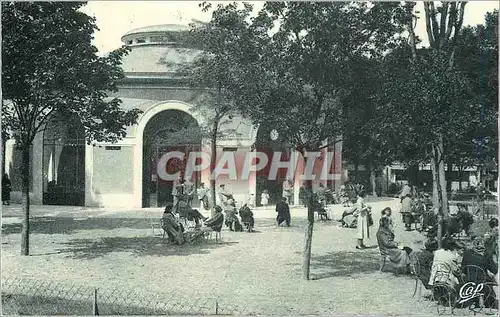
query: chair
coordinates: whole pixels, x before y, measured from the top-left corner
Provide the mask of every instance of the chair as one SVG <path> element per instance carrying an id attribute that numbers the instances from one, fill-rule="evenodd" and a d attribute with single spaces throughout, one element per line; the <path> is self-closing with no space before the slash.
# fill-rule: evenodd
<path id="1" fill-rule="evenodd" d="M 460 282 L 464 283 L 471 282 L 471 281 L 477 283 L 485 283 L 487 279 L 487 275 L 484 270 L 480 267 L 475 265 L 467 265 L 462 269 L 463 275 L 462 279 L 464 279 Z"/>
<path id="2" fill-rule="evenodd" d="M 151 226 L 154 237 L 155 236 L 157 235 L 155 230 L 158 230 L 161 235 L 162 227 L 162 226 L 161 222 L 156 218 L 152 216 L 154 216 L 151 212 L 147 211 L 145 211 L 146 215 L 146 218 L 149 223 L 150 227 Z"/>
<path id="3" fill-rule="evenodd" d="M 440 263 L 435 265 L 435 274 L 433 283 L 432 288 L 433 300 L 436 301 L 436 308 L 439 316 L 440 315 L 444 314 L 449 307 L 452 313 L 455 306 L 456 290 L 451 287 L 452 282 L 450 279 L 454 276 L 451 266 L 446 263 Z"/>

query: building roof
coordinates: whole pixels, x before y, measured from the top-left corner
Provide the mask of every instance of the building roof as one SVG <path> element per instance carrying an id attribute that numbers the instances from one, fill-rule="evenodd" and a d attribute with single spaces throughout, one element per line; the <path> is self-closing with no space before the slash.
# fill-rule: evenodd
<path id="1" fill-rule="evenodd" d="M 174 32 L 187 31 L 191 28 L 188 26 L 176 24 L 163 24 L 161 25 L 156 25 L 143 27 L 131 30 L 126 33 L 122 36 L 122 38 L 129 35 L 141 33 L 148 33 L 169 32 Z"/>

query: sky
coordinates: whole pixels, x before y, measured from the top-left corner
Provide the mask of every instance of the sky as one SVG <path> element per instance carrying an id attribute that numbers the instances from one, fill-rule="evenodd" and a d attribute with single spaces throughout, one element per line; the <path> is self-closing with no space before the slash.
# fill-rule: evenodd
<path id="1" fill-rule="evenodd" d="M 100 30 L 95 33 L 94 45 L 98 48 L 100 55 L 122 46 L 121 39 L 123 34 L 130 30 L 141 27 L 160 24 L 181 24 L 188 25 L 192 19 L 207 21 L 211 19 L 211 12 L 203 13 L 199 7 L 199 1 L 91 1 L 81 10 L 85 13 L 96 18 L 97 25 Z M 498 1 L 470 1 L 466 7 L 466 12 L 464 18 L 464 26 L 480 24 L 484 23 L 484 13 L 498 9 L 499 5 Z M 416 34 L 423 40 L 424 44 L 427 42 L 426 38 L 425 19 L 418 19 L 416 30 Z M 420 11 L 420 15 L 424 15 L 423 2 L 419 1 L 415 10 Z M 255 8 L 260 9 L 264 3 L 260 1 L 253 1 Z M 213 1 L 212 5 L 223 2 Z"/>

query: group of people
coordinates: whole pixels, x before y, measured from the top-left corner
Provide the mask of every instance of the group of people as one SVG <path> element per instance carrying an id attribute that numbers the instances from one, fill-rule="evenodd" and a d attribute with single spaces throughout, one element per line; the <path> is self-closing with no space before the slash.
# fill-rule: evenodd
<path id="1" fill-rule="evenodd" d="M 438 249 L 438 244 L 435 238 L 428 239 L 423 250 L 416 254 L 420 263 L 420 278 L 425 288 L 432 289 L 435 293 L 446 291 L 452 299 L 457 297 L 461 285 L 464 281 L 469 282 L 481 283 L 488 282 L 495 284 L 498 279 L 498 218 L 492 218 L 489 222 L 489 231 L 483 236 L 472 236 L 469 242 L 464 243 L 454 240 L 451 236 L 446 236 L 442 242 L 442 247 Z M 484 296 L 484 303 L 485 307 L 498 308 L 498 303 L 493 288 L 489 287 L 483 288 Z M 434 294 L 438 296 L 442 294 Z M 439 287 L 432 287 L 439 285 Z"/>

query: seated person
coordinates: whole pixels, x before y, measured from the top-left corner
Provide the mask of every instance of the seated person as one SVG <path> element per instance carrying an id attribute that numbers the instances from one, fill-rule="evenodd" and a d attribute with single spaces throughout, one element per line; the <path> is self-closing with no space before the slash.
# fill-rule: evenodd
<path id="1" fill-rule="evenodd" d="M 285 223 L 287 227 L 290 227 L 291 217 L 289 205 L 288 205 L 286 197 L 282 197 L 281 201 L 276 204 L 276 209 L 277 215 L 276 219 L 278 227 L 284 223 Z"/>
<path id="2" fill-rule="evenodd" d="M 226 204 L 224 209 L 225 215 L 226 213 L 225 222 L 226 226 L 231 230 L 229 231 L 242 231 L 242 226 L 237 216 L 237 212 L 234 200 L 233 199 L 229 199 Z"/>
<path id="3" fill-rule="evenodd" d="M 214 208 L 214 217 L 210 218 L 204 222 L 205 226 L 210 228 L 214 231 L 216 232 L 220 232 L 224 221 L 224 216 L 222 212 L 222 208 L 220 206 L 216 205 Z"/>
<path id="4" fill-rule="evenodd" d="M 410 248 L 399 249 L 397 244 L 394 240 L 394 234 L 390 227 L 390 222 L 388 217 L 382 217 L 379 222 L 379 228 L 377 234 L 377 240 L 380 251 L 382 255 L 387 257 L 390 261 L 396 268 L 398 271 L 409 272 L 409 263 L 410 265 L 409 253 Z M 405 250 L 409 250 L 409 252 Z"/>
<path id="5" fill-rule="evenodd" d="M 196 227 L 200 227 L 201 225 L 200 223 L 200 219 L 204 221 L 208 219 L 209 218 L 204 216 L 196 209 L 190 208 L 188 204 L 187 215 L 187 220 L 191 221 L 195 221 L 196 225 Z"/>
<path id="6" fill-rule="evenodd" d="M 433 286 L 438 283 L 447 285 L 448 290 L 445 292 L 451 291 L 452 299 L 457 294 L 459 286 L 460 267 L 459 260 L 459 255 L 456 251 L 458 247 L 455 242 L 450 238 L 448 237 L 443 239 L 442 243 L 443 247 L 434 252 L 434 257 L 429 281 L 429 285 Z M 435 294 L 437 299 L 439 294 Z"/>
<path id="7" fill-rule="evenodd" d="M 313 194 L 314 196 L 312 200 L 311 208 L 313 208 L 313 212 L 317 212 L 321 219 L 330 220 L 329 218 L 326 210 L 320 202 L 317 194 Z"/>
<path id="8" fill-rule="evenodd" d="M 492 267 L 490 267 L 490 263 L 485 256 L 484 240 L 480 237 L 476 237 L 473 241 L 472 247 L 464 249 L 462 263 L 463 282 L 470 282 L 481 283 L 486 282 L 495 283 L 495 273 L 492 272 Z M 490 308 L 498 307 L 498 304 L 496 300 L 496 295 L 493 288 L 489 287 L 485 287 L 483 290 L 485 307 Z M 477 266 L 482 269 L 485 274 L 483 274 L 478 270 L 475 272 L 472 268 L 467 269 L 466 267 L 471 265 Z M 474 303 L 479 304 L 479 299 L 475 299 Z"/>
<path id="9" fill-rule="evenodd" d="M 488 267 L 490 271 L 494 274 L 498 274 L 498 260 L 499 256 L 498 249 L 498 218 L 492 218 L 489 222 L 490 231 L 486 235 L 485 233 L 484 242 L 485 251 L 484 253 L 486 260 L 488 263 Z"/>
<path id="10" fill-rule="evenodd" d="M 162 218 L 162 224 L 163 230 L 167 233 L 170 242 L 174 242 L 178 244 L 184 243 L 184 237 L 183 235 L 184 229 L 181 223 L 178 222 L 173 212 L 173 204 L 168 203 L 165 208 Z"/>
<path id="11" fill-rule="evenodd" d="M 249 207 L 248 208 L 247 204 L 245 204 L 240 208 L 239 213 L 243 223 L 247 228 L 247 229 L 249 232 L 253 231 L 254 224 L 254 220 L 253 213 Z"/>
<path id="12" fill-rule="evenodd" d="M 358 213 L 359 215 L 358 209 L 355 205 L 354 207 L 345 208 L 343 213 L 341 222 L 343 227 L 352 228 L 356 228 L 357 226 L 357 219 Z"/>
<path id="13" fill-rule="evenodd" d="M 430 289 L 431 287 L 429 284 L 431 274 L 431 270 L 434 256 L 434 253 L 437 249 L 437 240 L 431 239 L 425 242 L 423 250 L 412 253 L 418 258 L 419 270 L 419 278 L 426 289 Z"/>

